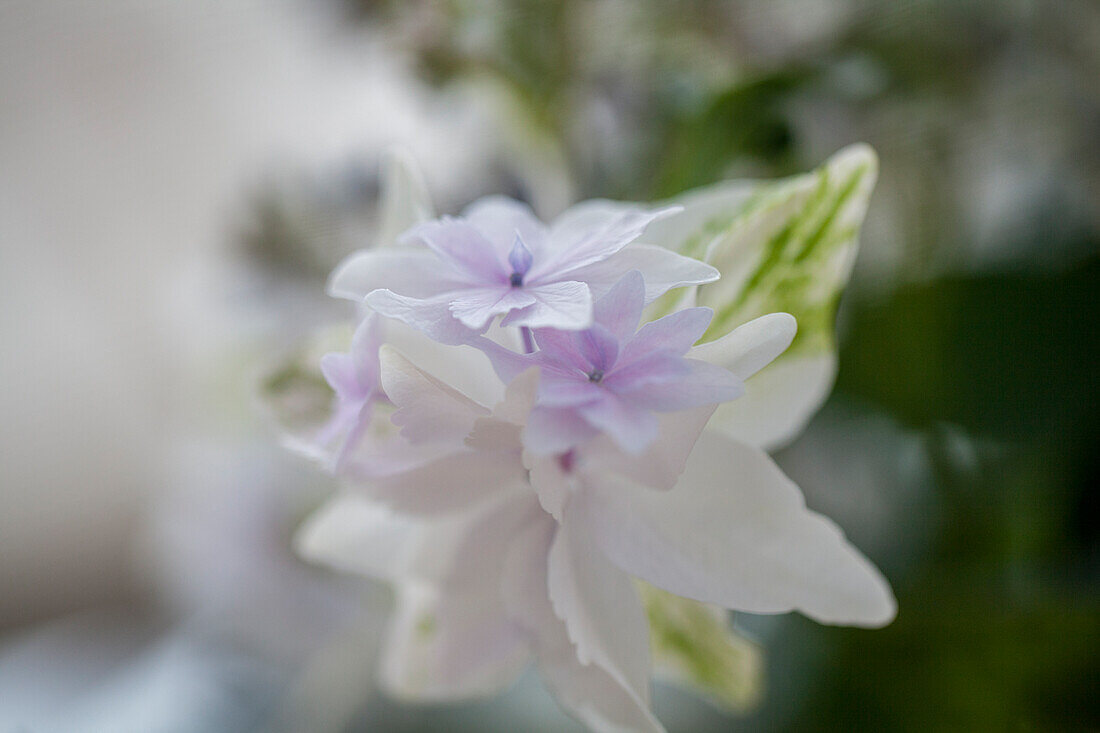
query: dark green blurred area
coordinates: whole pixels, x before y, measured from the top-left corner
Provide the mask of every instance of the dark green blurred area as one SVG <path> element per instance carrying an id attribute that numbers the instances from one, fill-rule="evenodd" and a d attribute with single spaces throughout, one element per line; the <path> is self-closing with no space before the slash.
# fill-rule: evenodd
<path id="1" fill-rule="evenodd" d="M 847 143 L 864 140 L 879 150 L 882 171 L 851 287 L 842 305 L 840 374 L 833 401 L 884 415 L 917 439 L 931 468 L 923 516 L 899 517 L 930 528 L 920 541 L 868 552 L 892 581 L 899 600 L 899 619 L 882 632 L 826 628 L 796 618 L 769 645 L 771 694 L 763 709 L 739 720 L 703 715 L 699 729 L 854 730 L 1094 730 L 1100 728 L 1100 540 L 1098 536 L 1100 347 L 1100 6 L 1087 2 L 861 2 L 844 3 L 666 2 L 643 4 L 564 2 L 363 4 L 367 22 L 390 26 L 413 47 L 425 78 L 441 88 L 464 78 L 489 75 L 513 91 L 538 126 L 560 143 L 580 194 L 650 200 L 732 176 L 782 176 L 809 169 Z M 582 112 L 595 100 L 613 110 L 615 153 L 596 156 Z M 806 666 L 793 703 L 785 671 Z M 885 482 L 876 489 L 888 498 L 894 487 Z M 859 544 L 859 528 L 844 526 Z"/>

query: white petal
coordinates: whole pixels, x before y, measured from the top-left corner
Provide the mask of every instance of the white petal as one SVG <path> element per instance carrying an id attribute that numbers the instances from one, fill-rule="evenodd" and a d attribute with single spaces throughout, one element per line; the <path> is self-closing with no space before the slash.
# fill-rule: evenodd
<path id="1" fill-rule="evenodd" d="M 392 422 L 401 428 L 401 434 L 413 443 L 434 442 L 462 445 L 477 418 L 489 415 L 489 411 L 448 385 L 422 370 L 391 346 L 383 345 L 379 351 L 382 386 L 387 396 L 397 408 L 391 418 Z"/>
<path id="2" fill-rule="evenodd" d="M 393 245 L 403 233 L 416 224 L 434 217 L 432 204 L 419 167 L 409 151 L 395 146 L 384 152 L 381 176 L 382 180 L 378 234 L 375 247 L 387 247 Z"/>
<path id="3" fill-rule="evenodd" d="M 579 460 L 583 471 L 608 471 L 621 474 L 652 488 L 669 489 L 675 484 L 681 474 L 698 438 L 714 411 L 713 406 L 705 406 L 659 416 L 659 437 L 642 456 L 634 456 L 623 451 L 604 435 L 582 450 Z"/>
<path id="4" fill-rule="evenodd" d="M 333 498 L 308 518 L 295 535 L 294 544 L 297 553 L 308 561 L 326 565 L 344 571 L 381 579 L 397 579 L 405 573 L 408 546 L 419 530 L 421 524 L 415 520 L 398 515 L 386 507 L 357 494 L 343 493 Z"/>
<path id="5" fill-rule="evenodd" d="M 447 701 L 489 696 L 499 693 L 511 684 L 528 663 L 531 656 L 526 634 L 509 619 L 501 603 L 498 586 L 486 584 L 461 592 L 441 591 L 428 585 L 405 583 L 398 587 L 396 608 L 388 629 L 381 660 L 381 683 L 388 693 L 399 699 L 421 701 Z"/>
<path id="6" fill-rule="evenodd" d="M 494 452 L 466 450 L 439 458 L 388 476 L 377 476 L 357 487 L 366 495 L 400 512 L 418 517 L 437 517 L 470 507 L 480 502 L 503 494 L 526 482 L 526 471 L 523 466 L 518 451 L 513 455 Z"/>
<path id="7" fill-rule="evenodd" d="M 450 293 L 422 299 L 404 296 L 387 289 L 373 290 L 365 300 L 366 304 L 379 314 L 401 321 L 422 332 L 434 340 L 450 345 L 468 344 L 477 334 L 452 316 L 450 309 L 452 297 Z"/>
<path id="8" fill-rule="evenodd" d="M 805 356 L 785 355 L 745 382 L 745 394 L 736 400 L 719 406 L 711 422 L 711 426 L 736 440 L 771 451 L 786 444 L 801 432 L 827 397 L 832 387 L 836 371 L 835 351 Z"/>
<path id="9" fill-rule="evenodd" d="M 584 282 L 566 281 L 528 287 L 524 287 L 524 292 L 535 298 L 535 303 L 527 307 L 514 311 L 502 321 L 502 325 L 511 326 L 525 326 L 531 328 L 556 328 L 566 330 L 578 330 L 591 327 L 593 316 L 593 303 L 591 294 Z"/>
<path id="10" fill-rule="evenodd" d="M 488 358 L 485 353 L 471 346 L 448 346 L 435 341 L 416 329 L 402 322 L 390 320 L 385 323 L 385 342 L 391 344 L 414 364 L 428 366 L 431 374 L 478 404 L 489 407 L 498 404 L 504 397 L 504 385 L 496 375 Z"/>
<path id="11" fill-rule="evenodd" d="M 519 532 L 545 516 L 535 497 L 527 486 L 516 483 L 511 488 L 465 510 L 438 519 L 422 522 L 422 531 L 408 540 L 405 561 L 406 575 L 438 588 L 458 592 L 488 582 L 499 583 L 508 549 Z"/>
<path id="12" fill-rule="evenodd" d="M 327 289 L 330 296 L 358 301 L 362 301 L 368 294 L 379 289 L 389 289 L 408 297 L 425 298 L 460 287 L 466 287 L 465 281 L 445 274 L 438 256 L 426 249 L 413 246 L 400 246 L 390 248 L 366 250 L 355 252 L 338 265 L 330 276 Z"/>
<path id="13" fill-rule="evenodd" d="M 743 380 L 747 379 L 770 363 L 790 346 L 798 328 L 794 317 L 785 313 L 773 313 L 762 316 L 740 326 L 716 340 L 693 348 L 689 354 L 691 358 L 699 359 L 725 368 Z"/>
<path id="14" fill-rule="evenodd" d="M 539 670 L 547 687 L 565 709 L 594 731 L 623 733 L 627 732 L 660 733 L 665 731 L 649 710 L 648 703 L 630 688 L 625 686 L 598 663 L 583 664 L 578 657 L 576 648 L 569 638 L 565 625 L 555 613 L 548 596 L 547 560 L 556 525 L 547 515 L 544 522 L 533 524 L 519 536 L 512 546 L 505 567 L 503 589 L 505 604 L 513 618 L 524 626 L 535 639 Z"/>
<path id="15" fill-rule="evenodd" d="M 897 606 L 887 583 L 869 561 L 850 545 L 836 524 L 806 508 L 800 491 L 762 451 L 708 432 L 702 435 L 679 483 L 669 492 L 654 492 L 613 475 L 590 478 L 590 485 L 571 500 L 584 504 L 576 513 L 591 522 L 591 530 L 607 556 L 622 569 L 672 593 L 738 610 L 757 613 L 780 613 L 796 609 L 822 623 L 879 626 L 891 622 Z"/>
<path id="16" fill-rule="evenodd" d="M 673 252 L 665 248 L 651 245 L 631 244 L 606 259 L 572 272 L 569 276 L 587 283 L 597 298 L 607 292 L 625 273 L 635 270 L 642 272 L 646 287 L 646 303 L 651 302 L 673 288 L 712 282 L 719 278 L 719 271 L 706 263 Z"/>
<path id="17" fill-rule="evenodd" d="M 564 516 L 549 552 L 548 569 L 548 590 L 555 612 L 564 622 L 581 664 L 597 664 L 646 704 L 649 700 L 650 661 L 647 622 L 634 585 L 628 576 L 605 559 L 587 530 L 589 523 L 580 521 L 576 513 L 584 508 L 571 500 L 565 504 Z"/>

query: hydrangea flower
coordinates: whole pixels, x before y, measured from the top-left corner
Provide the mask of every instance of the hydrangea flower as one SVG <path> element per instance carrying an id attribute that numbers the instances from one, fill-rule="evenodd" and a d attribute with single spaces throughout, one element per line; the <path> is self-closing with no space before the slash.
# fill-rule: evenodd
<path id="1" fill-rule="evenodd" d="M 507 383 L 527 368 L 538 365 L 541 375 L 537 404 L 526 426 L 526 447 L 542 454 L 562 453 L 605 432 L 628 453 L 640 454 L 656 439 L 658 426 L 654 413 L 675 411 L 732 400 L 744 392 L 741 380 L 727 370 L 683 355 L 705 331 L 714 313 L 708 308 L 688 308 L 638 327 L 645 304 L 645 288 L 642 274 L 632 270 L 594 305 L 594 325 L 580 332 L 538 328 L 533 334 L 539 350 L 531 355 L 517 355 L 484 338 L 479 344 L 490 356 L 498 373 Z M 793 319 L 788 319 L 793 337 Z"/>
<path id="2" fill-rule="evenodd" d="M 759 614 L 798 610 L 822 622 L 875 626 L 888 622 L 894 614 L 893 596 L 877 571 L 848 544 L 834 524 L 806 509 L 797 489 L 761 451 L 703 431 L 712 406 L 663 416 L 660 441 L 641 457 L 630 457 L 609 441 L 591 441 L 566 460 L 525 454 L 520 436 L 537 391 L 538 369 L 532 369 L 510 382 L 505 400 L 490 413 L 386 347 L 382 355 L 382 378 L 414 443 L 427 434 L 456 446 L 462 433 L 465 448 L 382 482 L 371 481 L 333 500 L 299 534 L 298 549 L 312 559 L 398 583 L 398 608 L 382 661 L 384 683 L 397 695 L 422 699 L 455 699 L 498 692 L 532 660 L 562 704 L 595 730 L 663 731 L 649 707 L 650 666 L 647 624 L 631 576 L 691 598 Z M 443 428 L 432 416 L 451 415 Z"/>
<path id="3" fill-rule="evenodd" d="M 673 207 L 650 212 L 638 207 L 606 207 L 587 203 L 566 211 L 548 228 L 538 221 L 526 205 L 505 197 L 489 197 L 473 204 L 459 218 L 446 217 L 418 225 L 404 236 L 405 245 L 385 250 L 365 250 L 350 257 L 332 274 L 330 294 L 365 302 L 376 312 L 405 322 L 446 344 L 460 344 L 485 331 L 496 316 L 503 316 L 502 325 L 535 328 L 583 329 L 591 326 L 593 301 L 630 269 L 643 271 L 650 301 L 673 287 L 711 282 L 719 276 L 713 267 L 659 247 L 632 244 L 650 223 L 677 211 Z"/>
<path id="4" fill-rule="evenodd" d="M 650 661 L 646 619 L 633 578 L 676 602 L 763 613 L 801 612 L 821 622 L 877 627 L 892 620 L 896 604 L 885 580 L 830 521 L 806 509 L 800 493 L 760 448 L 790 436 L 823 398 L 820 380 L 765 366 L 781 355 L 777 366 L 834 363 L 829 321 L 850 264 L 873 161 L 860 149 L 842 154 L 821 172 L 763 191 L 736 185 L 688 195 L 679 214 L 608 202 L 586 202 L 544 228 L 522 204 L 501 198 L 481 200 L 460 218 L 421 223 L 401 245 L 355 254 L 335 272 L 329 289 L 389 317 L 384 336 L 362 337 L 347 355 L 327 357 L 326 376 L 338 393 L 330 438 L 342 437 L 338 470 L 347 488 L 309 521 L 298 537 L 299 550 L 308 558 L 395 583 L 398 605 L 382 659 L 382 679 L 393 694 L 410 699 L 459 699 L 499 692 L 532 660 L 561 704 L 594 730 L 663 730 L 649 708 Z M 386 238 L 431 214 L 405 174 L 405 194 L 387 197 Z M 525 355 L 505 347 L 515 331 L 525 333 Z M 720 282 L 696 257 L 714 263 L 724 273 Z M 793 318 L 784 309 L 810 325 L 796 336 Z"/>

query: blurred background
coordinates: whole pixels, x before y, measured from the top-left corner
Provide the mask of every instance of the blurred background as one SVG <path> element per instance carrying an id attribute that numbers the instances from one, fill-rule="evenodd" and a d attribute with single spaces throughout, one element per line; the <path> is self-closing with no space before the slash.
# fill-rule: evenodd
<path id="1" fill-rule="evenodd" d="M 891 580 L 901 605 L 897 622 L 879 632 L 820 627 L 799 617 L 737 619 L 766 650 L 765 696 L 757 707 L 731 715 L 674 688 L 657 688 L 655 710 L 671 731 L 948 730 L 1100 730 L 1100 342 L 1100 5 L 1090 0 L 783 0 L 631 2 L 627 0 L 190 0 L 0 0 L 0 628 L 0 731 L 577 731 L 530 674 L 502 699 L 454 706 L 402 707 L 373 691 L 373 656 L 390 601 L 387 590 L 305 566 L 288 549 L 294 527 L 333 487 L 321 474 L 283 451 L 257 400 L 260 379 L 312 329 L 352 315 L 323 295 L 324 276 L 343 255 L 372 241 L 381 151 L 400 142 L 420 160 L 440 212 L 496 191 L 528 200 L 544 218 L 587 196 L 650 201 L 728 177 L 775 177 L 809 170 L 845 144 L 864 140 L 878 149 L 882 169 L 839 320 L 841 365 L 836 391 L 804 435 L 776 457 L 818 510 L 832 516 Z"/>

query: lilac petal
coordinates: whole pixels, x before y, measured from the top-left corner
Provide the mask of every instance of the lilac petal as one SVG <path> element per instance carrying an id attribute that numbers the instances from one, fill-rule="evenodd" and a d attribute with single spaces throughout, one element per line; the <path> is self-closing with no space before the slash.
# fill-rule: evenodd
<path id="1" fill-rule="evenodd" d="M 619 395 L 629 394 L 639 390 L 644 391 L 656 385 L 671 384 L 677 383 L 689 375 L 691 371 L 684 358 L 676 356 L 669 352 L 658 352 L 647 355 L 613 371 L 603 382 L 604 387 Z"/>
<path id="2" fill-rule="evenodd" d="M 533 257 L 531 251 L 527 248 L 518 231 L 515 236 L 514 243 L 508 257 L 508 262 L 512 269 L 512 274 L 513 278 L 518 275 L 520 278 L 528 272 L 532 263 Z"/>
<path id="3" fill-rule="evenodd" d="M 566 281 L 534 286 L 526 286 L 521 290 L 535 298 L 535 302 L 528 307 L 513 311 L 500 324 L 504 326 L 525 326 L 531 328 L 556 328 L 568 330 L 577 330 L 589 327 L 592 323 L 592 298 L 587 286 L 582 282 Z"/>
<path id="4" fill-rule="evenodd" d="M 423 242 L 443 260 L 476 282 L 485 283 L 506 283 L 509 274 L 499 253 L 490 241 L 475 227 L 465 220 L 444 217 L 444 218 L 419 225 L 408 233 L 404 239 Z"/>
<path id="5" fill-rule="evenodd" d="M 674 288 L 712 282 L 718 279 L 720 274 L 717 269 L 703 262 L 681 255 L 659 246 L 632 243 L 608 258 L 572 272 L 571 277 L 586 282 L 597 296 L 608 291 L 626 271 L 637 270 L 642 273 L 646 285 L 645 302 L 649 303 Z"/>
<path id="6" fill-rule="evenodd" d="M 400 295 L 385 289 L 374 291 L 367 296 L 365 303 L 379 314 L 402 321 L 421 331 L 435 341 L 450 345 L 458 345 L 468 343 L 478 335 L 452 316 L 450 311 L 451 295 L 447 294 L 424 299 L 413 298 Z"/>
<path id="7" fill-rule="evenodd" d="M 640 272 L 630 271 L 621 277 L 594 305 L 594 320 L 612 333 L 619 342 L 625 342 L 636 332 L 645 304 L 645 283 Z"/>
<path id="8" fill-rule="evenodd" d="M 573 271 L 608 258 L 639 237 L 651 222 L 674 213 L 678 209 L 666 209 L 653 212 L 630 209 L 594 228 L 569 230 L 567 238 L 552 241 L 553 252 L 549 256 L 534 266 L 530 274 L 533 281 L 543 278 L 559 279 L 567 276 Z"/>
<path id="9" fill-rule="evenodd" d="M 410 297 L 424 298 L 448 291 L 469 286 L 470 278 L 464 273 L 450 272 L 440 266 L 439 258 L 429 250 L 418 247 L 404 246 L 357 252 L 346 259 L 335 269 L 329 279 L 327 290 L 330 296 L 360 301 L 375 290 L 386 288 Z"/>
<path id="10" fill-rule="evenodd" d="M 601 399 L 602 388 L 583 377 L 555 378 L 544 376 L 538 392 L 538 404 L 548 407 L 572 407 L 592 402 Z"/>
<path id="11" fill-rule="evenodd" d="M 581 331 L 575 332 L 573 337 L 577 345 L 577 349 L 589 364 L 593 373 L 598 371 L 600 375 L 597 381 L 614 366 L 619 352 L 619 344 L 614 335 L 600 324 L 594 324 L 591 328 Z"/>
<path id="12" fill-rule="evenodd" d="M 370 424 L 374 404 L 373 400 L 367 400 L 356 413 L 351 423 L 351 427 L 334 459 L 332 466 L 333 472 L 338 474 L 342 472 L 352 454 L 359 445 L 363 436 Z"/>
<path id="13" fill-rule="evenodd" d="M 517 353 L 483 336 L 478 336 L 470 343 L 488 357 L 498 377 L 505 383 L 511 383 L 514 379 L 537 363 L 531 356 Z"/>
<path id="14" fill-rule="evenodd" d="M 451 313 L 466 326 L 476 331 L 483 331 L 494 316 L 508 313 L 513 310 L 530 306 L 535 302 L 535 297 L 519 288 L 511 288 L 505 285 L 481 288 L 453 294 L 450 306 Z"/>
<path id="15" fill-rule="evenodd" d="M 356 374 L 355 365 L 351 357 L 347 354 L 334 352 L 323 355 L 320 361 L 320 367 L 323 377 L 341 399 L 352 399 L 361 398 L 365 395 Z"/>
<path id="16" fill-rule="evenodd" d="M 630 394 L 630 398 L 633 403 L 646 409 L 664 412 L 683 410 L 704 405 L 713 405 L 735 399 L 744 394 L 744 383 L 729 371 L 706 362 L 690 359 L 680 359 L 681 363 L 690 369 L 690 373 L 678 380 L 657 384 L 651 384 Z"/>
<path id="17" fill-rule="evenodd" d="M 597 433 L 596 428 L 589 424 L 574 410 L 543 407 L 537 407 L 531 411 L 523 436 L 524 446 L 533 453 L 539 455 L 550 455 L 564 452 L 592 437 Z"/>
<path id="18" fill-rule="evenodd" d="M 480 199 L 473 203 L 462 212 L 462 216 L 489 240 L 498 251 L 503 259 L 509 252 L 509 248 L 513 245 L 517 232 L 531 252 L 537 256 L 546 249 L 547 235 L 545 227 L 526 204 L 503 196 L 491 196 Z"/>
<path id="19" fill-rule="evenodd" d="M 625 364 L 652 352 L 660 350 L 679 355 L 683 354 L 702 336 L 712 319 L 713 311 L 703 306 L 679 311 L 644 325 L 630 341 L 623 345 L 620 361 Z"/>
<path id="20" fill-rule="evenodd" d="M 577 410 L 589 424 L 607 434 L 626 452 L 636 455 L 641 454 L 656 439 L 658 432 L 658 424 L 656 418 L 649 412 L 629 404 L 607 392 L 605 399 L 581 406 Z"/>
<path id="21" fill-rule="evenodd" d="M 390 420 L 411 443 L 448 443 L 455 446 L 462 445 L 478 417 L 488 416 L 488 410 L 444 382 L 420 369 L 392 346 L 386 345 L 380 351 L 381 382 L 386 394 L 397 408 Z"/>
<path id="22" fill-rule="evenodd" d="M 352 339 L 349 355 L 358 368 L 357 375 L 360 385 L 366 388 L 376 386 L 378 377 L 378 350 L 382 342 L 383 325 L 379 316 L 374 313 L 368 313 L 357 327 Z"/>
<path id="23" fill-rule="evenodd" d="M 588 362 L 581 353 L 573 336 L 574 332 L 555 329 L 539 329 L 534 332 L 535 340 L 539 350 L 537 353 L 540 363 L 559 365 L 566 368 L 574 368 L 584 372 L 587 368 Z"/>

